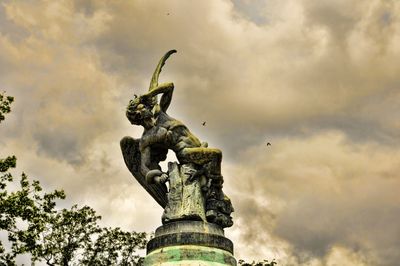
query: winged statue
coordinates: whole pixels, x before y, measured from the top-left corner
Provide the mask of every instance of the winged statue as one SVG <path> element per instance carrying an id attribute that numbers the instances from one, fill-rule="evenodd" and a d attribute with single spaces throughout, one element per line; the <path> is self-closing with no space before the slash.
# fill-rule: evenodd
<path id="1" fill-rule="evenodd" d="M 134 177 L 165 211 L 162 217 L 163 223 L 181 220 L 201 220 L 219 225 L 221 227 L 230 227 L 233 223 L 230 214 L 234 211 L 230 200 L 222 191 L 223 178 L 221 174 L 221 167 L 222 153 L 219 149 L 209 148 L 207 142 L 201 142 L 183 123 L 168 115 L 167 110 L 171 102 L 174 89 L 174 84 L 170 82 L 159 84 L 158 79 L 165 62 L 177 50 L 170 50 L 160 60 L 152 76 L 148 92 L 130 100 L 126 110 L 126 116 L 132 125 L 143 126 L 143 133 L 140 138 L 124 137 L 120 143 L 125 163 Z M 165 161 L 169 150 L 174 152 L 179 162 L 168 162 L 168 171 L 163 172 L 159 164 L 161 161 Z M 157 100 L 160 94 L 161 99 Z"/>

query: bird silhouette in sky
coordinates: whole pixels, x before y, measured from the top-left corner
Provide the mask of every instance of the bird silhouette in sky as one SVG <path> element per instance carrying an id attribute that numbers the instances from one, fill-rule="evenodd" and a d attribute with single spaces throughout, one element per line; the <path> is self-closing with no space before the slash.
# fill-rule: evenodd
<path id="1" fill-rule="evenodd" d="M 271 143 L 269 142 L 268 141 L 267 146 L 271 146 Z"/>
<path id="2" fill-rule="evenodd" d="M 205 120 L 202 124 L 204 127 L 206 124 Z"/>

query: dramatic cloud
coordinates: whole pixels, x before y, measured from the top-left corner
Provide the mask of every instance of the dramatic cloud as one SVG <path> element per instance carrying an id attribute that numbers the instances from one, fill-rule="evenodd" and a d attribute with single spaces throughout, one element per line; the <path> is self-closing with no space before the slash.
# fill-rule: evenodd
<path id="1" fill-rule="evenodd" d="M 265 235 L 257 233 L 262 228 L 268 233 L 280 240 L 284 240 L 291 244 L 292 252 L 302 264 L 310 257 L 322 258 L 330 254 L 333 248 L 338 247 L 348 249 L 352 252 L 363 254 L 371 260 L 369 265 L 395 265 L 399 258 L 397 250 L 398 242 L 399 225 L 393 222 L 400 216 L 400 199 L 397 192 L 400 181 L 396 176 L 399 171 L 400 153 L 389 148 L 379 149 L 376 144 L 353 144 L 348 142 L 341 132 L 328 132 L 302 139 L 283 139 L 275 143 L 274 146 L 251 148 L 243 152 L 239 162 L 229 172 L 236 177 L 231 182 L 233 186 L 241 186 L 243 190 L 236 196 L 241 198 L 236 207 L 243 216 L 237 219 L 243 239 L 250 245 L 261 246 L 265 243 Z"/>
<path id="2" fill-rule="evenodd" d="M 1 155 L 17 154 L 20 169 L 39 179 L 48 188 L 64 187 L 71 201 L 89 204 L 99 210 L 106 224 L 138 230 L 151 231 L 160 224 L 161 210 L 130 175 L 123 163 L 119 148 L 119 139 L 126 135 L 139 137 L 142 129 L 132 127 L 124 116 L 124 109 L 130 97 L 146 91 L 152 73 L 160 57 L 171 48 L 179 51 L 168 60 L 160 79 L 175 82 L 174 96 L 169 114 L 187 124 L 197 136 L 224 151 L 225 190 L 235 205 L 235 226 L 225 232 L 234 240 L 238 258 L 276 258 L 284 265 L 396 265 L 399 259 L 400 199 L 395 189 L 399 187 L 400 87 L 400 3 L 394 0 L 280 1 L 215 0 L 199 1 L 78 1 L 3 1 L 0 8 L 0 88 L 16 98 L 13 110 L 0 129 Z M 206 128 L 200 124 L 207 120 Z"/>

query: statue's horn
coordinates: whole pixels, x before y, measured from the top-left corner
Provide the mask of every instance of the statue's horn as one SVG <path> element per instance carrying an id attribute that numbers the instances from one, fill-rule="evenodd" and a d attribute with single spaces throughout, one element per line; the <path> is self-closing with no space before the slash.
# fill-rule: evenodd
<path id="1" fill-rule="evenodd" d="M 153 74 L 150 84 L 149 91 L 153 90 L 154 89 L 158 86 L 158 81 L 159 75 L 166 61 L 169 57 L 172 54 L 178 52 L 175 50 L 170 50 L 161 58 Z"/>

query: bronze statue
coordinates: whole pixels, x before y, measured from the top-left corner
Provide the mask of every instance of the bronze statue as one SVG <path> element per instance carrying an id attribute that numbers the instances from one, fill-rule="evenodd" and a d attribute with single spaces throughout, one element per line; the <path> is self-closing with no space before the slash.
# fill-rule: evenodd
<path id="1" fill-rule="evenodd" d="M 126 137 L 121 140 L 121 146 L 125 162 L 136 179 L 165 210 L 162 219 L 163 223 L 181 220 L 201 220 L 219 225 L 221 227 L 230 227 L 233 223 L 230 215 L 233 210 L 230 200 L 222 191 L 223 178 L 221 174 L 221 164 L 222 154 L 220 150 L 208 147 L 207 142 L 202 142 L 190 132 L 188 128 L 181 122 L 169 116 L 166 112 L 171 102 L 174 89 L 174 83 L 166 83 L 158 84 L 159 75 L 163 66 L 170 55 L 177 52 L 172 50 L 164 55 L 157 66 L 151 80 L 149 91 L 141 96 L 136 96 L 130 101 L 126 111 L 126 115 L 131 124 L 143 126 L 144 130 L 141 139 L 134 139 L 130 137 Z M 168 163 L 168 172 L 162 172 L 159 163 L 165 160 L 169 150 L 173 150 L 179 162 Z M 162 96 L 158 103 L 158 95 Z M 168 181 L 169 189 L 165 186 Z"/>

